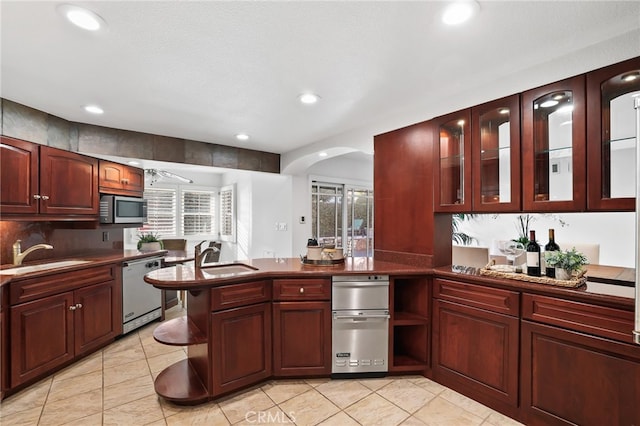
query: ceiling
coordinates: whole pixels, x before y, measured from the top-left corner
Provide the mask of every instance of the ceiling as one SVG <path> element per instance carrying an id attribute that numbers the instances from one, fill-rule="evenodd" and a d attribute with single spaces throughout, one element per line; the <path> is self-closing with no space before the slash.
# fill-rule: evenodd
<path id="1" fill-rule="evenodd" d="M 469 106 L 640 55 L 640 1 L 510 2 L 480 1 L 481 13 L 466 25 L 447 27 L 439 20 L 446 3 L 437 1 L 390 2 L 372 1 L 233 1 L 97 1 L 75 2 L 99 14 L 108 24 L 107 30 L 90 33 L 71 26 L 55 9 L 59 2 L 1 1 L 1 97 L 74 121 L 290 155 L 315 151 L 315 147 L 351 145 L 371 154 L 373 135 Z M 310 90 L 322 96 L 316 105 L 300 105 L 296 96 Z M 106 111 L 100 116 L 88 115 L 81 107 L 95 102 Z M 248 133 L 252 139 L 243 143 L 234 139 L 237 133 Z"/>

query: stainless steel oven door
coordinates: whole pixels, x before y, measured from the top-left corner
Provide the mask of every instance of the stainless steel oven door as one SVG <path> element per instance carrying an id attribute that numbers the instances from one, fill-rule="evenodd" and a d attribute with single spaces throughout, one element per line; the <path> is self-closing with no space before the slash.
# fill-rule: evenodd
<path id="1" fill-rule="evenodd" d="M 332 332 L 332 349 L 333 353 L 332 374 L 339 373 L 359 373 L 382 372 L 388 371 L 388 331 L 390 314 L 388 310 L 377 310 L 357 311 L 349 310 L 347 311 L 333 311 Z"/>

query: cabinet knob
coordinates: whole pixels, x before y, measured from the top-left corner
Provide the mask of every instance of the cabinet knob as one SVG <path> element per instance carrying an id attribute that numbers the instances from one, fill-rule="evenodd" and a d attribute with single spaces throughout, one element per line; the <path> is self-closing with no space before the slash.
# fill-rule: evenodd
<path id="1" fill-rule="evenodd" d="M 75 305 L 77 309 L 80 309 L 84 306 L 80 303 L 79 303 Z"/>
<path id="2" fill-rule="evenodd" d="M 44 195 L 40 197 L 42 198 L 40 199 L 44 200 L 48 200 L 49 198 L 49 196 Z"/>
<path id="3" fill-rule="evenodd" d="M 302 287 L 300 287 L 299 291 L 300 293 L 304 293 L 304 288 Z"/>
<path id="4" fill-rule="evenodd" d="M 69 309 L 70 311 L 74 311 L 78 308 L 74 305 L 70 305 L 72 306 L 69 306 Z"/>
<path id="5" fill-rule="evenodd" d="M 33 197 L 35 199 L 40 199 L 41 197 L 40 195 L 36 194 L 34 194 Z"/>

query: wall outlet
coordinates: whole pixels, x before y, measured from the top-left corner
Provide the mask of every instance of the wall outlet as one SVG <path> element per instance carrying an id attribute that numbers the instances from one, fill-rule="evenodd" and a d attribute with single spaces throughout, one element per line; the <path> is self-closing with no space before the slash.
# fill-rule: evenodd
<path id="1" fill-rule="evenodd" d="M 301 216 L 299 220 L 300 225 L 301 224 L 305 224 L 306 223 L 306 219 L 305 216 Z"/>
<path id="2" fill-rule="evenodd" d="M 110 238 L 109 233 L 108 231 L 103 231 L 102 234 L 102 241 L 104 242 L 109 241 Z"/>
<path id="3" fill-rule="evenodd" d="M 286 231 L 287 229 L 287 223 L 279 223 L 279 230 L 282 231 Z"/>

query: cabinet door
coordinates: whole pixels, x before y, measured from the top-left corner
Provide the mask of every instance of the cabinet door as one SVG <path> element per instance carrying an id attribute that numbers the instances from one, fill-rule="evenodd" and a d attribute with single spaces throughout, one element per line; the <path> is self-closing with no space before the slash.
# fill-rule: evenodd
<path id="1" fill-rule="evenodd" d="M 144 188 L 144 170 L 126 165 L 99 160 L 99 184 L 100 192 L 125 195 L 142 196 Z"/>
<path id="2" fill-rule="evenodd" d="M 139 168 L 131 167 L 127 166 L 127 171 L 125 179 L 125 189 L 129 195 L 133 195 L 142 196 L 144 189 L 145 179 L 144 170 Z"/>
<path id="3" fill-rule="evenodd" d="M 79 355 L 92 350 L 109 342 L 122 332 L 122 316 L 118 314 L 118 297 L 120 293 L 117 289 L 116 281 L 92 285 L 75 291 L 74 296 L 75 309 L 74 314 L 75 348 L 75 354 Z"/>
<path id="4" fill-rule="evenodd" d="M 433 119 L 435 155 L 437 162 L 434 178 L 434 188 L 435 212 L 460 212 L 471 211 L 472 203 L 471 179 L 472 175 L 471 150 L 471 109 L 457 112 Z"/>
<path id="5" fill-rule="evenodd" d="M 273 304 L 273 314 L 274 376 L 304 376 L 327 375 L 331 373 L 331 302 L 281 302 Z"/>
<path id="6" fill-rule="evenodd" d="M 38 200 L 33 197 L 39 195 L 38 178 L 38 153 L 39 145 L 11 138 L 0 137 L 0 212 L 4 214 L 11 213 L 19 213 L 32 214 L 38 212 Z"/>
<path id="7" fill-rule="evenodd" d="M 217 312 L 212 314 L 212 329 L 211 342 L 213 366 L 212 370 L 213 380 L 213 396 L 229 392 L 258 382 L 270 376 L 272 371 L 271 318 L 271 303 L 260 304 Z"/>
<path id="8" fill-rule="evenodd" d="M 473 205 L 474 211 L 498 211 L 505 212 L 521 210 L 520 149 L 520 108 L 519 95 L 514 95 L 472 108 L 472 142 L 473 178 Z"/>
<path id="9" fill-rule="evenodd" d="M 640 349 L 636 346 L 545 325 L 537 324 L 524 320 L 522 324 L 522 406 L 527 424 L 552 425 L 640 425 L 640 410 L 637 405 L 640 400 Z"/>
<path id="10" fill-rule="evenodd" d="M 640 96 L 640 56 L 633 59 L 588 73 L 586 78 L 587 92 L 587 110 L 588 206 L 589 210 L 619 210 L 631 211 L 635 210 L 636 152 L 637 146 L 634 101 L 634 97 Z"/>
<path id="11" fill-rule="evenodd" d="M 67 292 L 14 306 L 10 308 L 11 336 L 11 388 L 50 371 L 50 370 L 74 358 L 73 335 L 73 312 L 69 309 L 73 304 L 73 292 Z"/>
<path id="12" fill-rule="evenodd" d="M 54 148 L 43 146 L 40 149 L 40 193 L 41 197 L 40 213 L 50 214 L 97 215 L 99 202 L 98 185 L 98 160 L 93 158 Z"/>
<path id="13" fill-rule="evenodd" d="M 525 211 L 583 211 L 586 207 L 586 148 L 585 125 L 585 76 L 581 75 L 522 93 L 522 165 L 523 187 L 523 207 Z"/>
<path id="14" fill-rule="evenodd" d="M 434 376 L 438 382 L 458 390 L 487 405 L 515 416 L 518 404 L 518 352 L 519 318 L 504 315 L 456 303 L 435 299 L 433 304 L 434 312 L 434 320 L 433 337 L 434 341 L 433 358 L 433 368 Z"/>

